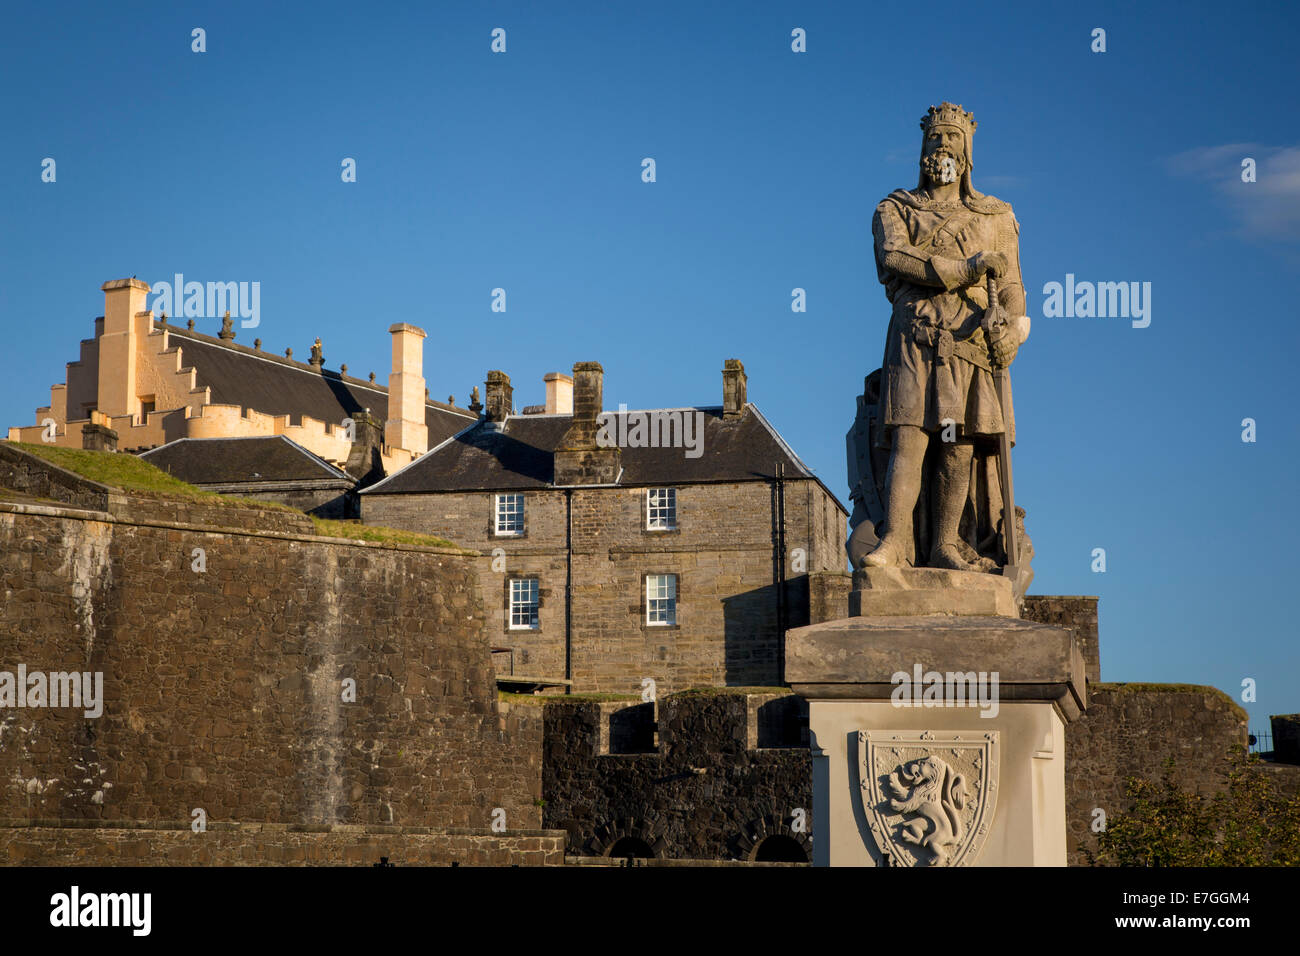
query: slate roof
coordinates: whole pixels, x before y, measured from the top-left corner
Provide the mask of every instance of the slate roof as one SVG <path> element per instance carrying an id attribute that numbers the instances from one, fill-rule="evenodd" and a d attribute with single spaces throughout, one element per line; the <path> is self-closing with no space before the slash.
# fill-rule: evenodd
<path id="1" fill-rule="evenodd" d="M 480 423 L 451 438 L 386 479 L 364 490 L 362 494 L 384 494 L 537 489 L 550 487 L 554 480 L 554 451 L 572 422 L 571 414 L 509 416 L 499 431 Z M 817 479 L 751 403 L 741 419 L 724 420 L 721 407 L 647 410 L 702 412 L 704 425 L 700 457 L 688 458 L 683 449 L 622 447 L 620 485 L 629 486 L 772 480 L 778 462 L 785 464 L 785 477 Z"/>
<path id="2" fill-rule="evenodd" d="M 352 484 L 355 480 L 284 435 L 226 438 L 182 438 L 140 454 L 140 458 L 181 480 L 197 485 L 248 482 L 344 480 Z"/>
<path id="3" fill-rule="evenodd" d="M 189 330 L 168 326 L 170 344 L 181 346 L 183 367 L 195 367 L 198 387 L 210 386 L 212 403 L 234 405 L 272 415 L 291 415 L 292 424 L 299 424 L 303 415 L 335 425 L 354 413 L 369 408 L 372 415 L 382 423 L 389 417 L 387 388 L 328 370 L 318 370 L 309 365 Z M 425 421 L 431 448 L 477 420 L 471 412 L 431 400 L 425 404 Z"/>

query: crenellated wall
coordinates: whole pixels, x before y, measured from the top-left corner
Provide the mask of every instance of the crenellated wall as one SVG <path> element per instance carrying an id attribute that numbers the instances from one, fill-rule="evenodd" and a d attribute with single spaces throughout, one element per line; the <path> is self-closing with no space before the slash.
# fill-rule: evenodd
<path id="1" fill-rule="evenodd" d="M 807 862 L 813 830 L 811 803 L 811 765 L 806 736 L 806 705 L 793 694 L 719 689 L 712 692 L 668 695 L 655 703 L 616 702 L 547 698 L 543 702 L 545 725 L 545 825 L 567 830 L 569 853 L 587 856 L 618 855 L 620 839 L 642 841 L 658 859 L 753 859 L 768 836 L 802 848 Z"/>

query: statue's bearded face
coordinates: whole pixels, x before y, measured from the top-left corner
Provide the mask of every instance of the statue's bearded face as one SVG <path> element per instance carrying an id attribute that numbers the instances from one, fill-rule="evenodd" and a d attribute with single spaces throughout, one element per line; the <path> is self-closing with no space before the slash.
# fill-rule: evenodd
<path id="1" fill-rule="evenodd" d="M 950 127 L 934 127 L 927 134 L 924 141 L 921 163 L 923 173 L 929 184 L 949 184 L 957 181 L 967 167 L 964 136 L 960 130 Z"/>

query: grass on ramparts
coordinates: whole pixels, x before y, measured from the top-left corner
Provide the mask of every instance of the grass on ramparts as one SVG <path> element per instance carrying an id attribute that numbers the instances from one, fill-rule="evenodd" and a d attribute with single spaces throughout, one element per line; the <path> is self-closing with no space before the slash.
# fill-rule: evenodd
<path id="1" fill-rule="evenodd" d="M 315 527 L 316 533 L 322 536 L 344 538 L 378 543 L 403 544 L 430 547 L 450 548 L 460 550 L 457 545 L 444 539 L 431 535 L 394 529 L 383 526 L 366 525 L 353 522 L 341 521 L 310 516 Z"/>
<path id="2" fill-rule="evenodd" d="M 174 477 L 132 454 L 85 450 L 31 443 L 11 442 L 16 447 L 88 480 L 138 495 L 179 498 L 204 504 L 227 507 L 250 507 L 302 514 L 299 510 L 277 502 L 225 495 L 201 489 Z M 383 527 L 319 518 L 310 515 L 317 535 L 371 542 L 457 549 L 456 544 L 435 536 Z"/>
<path id="3" fill-rule="evenodd" d="M 259 507 L 287 511 L 297 510 L 282 504 L 223 495 L 196 487 L 172 476 L 133 454 L 96 451 L 33 443 L 11 442 L 13 446 L 91 481 L 136 494 L 165 497 L 175 497 L 221 506 Z"/>

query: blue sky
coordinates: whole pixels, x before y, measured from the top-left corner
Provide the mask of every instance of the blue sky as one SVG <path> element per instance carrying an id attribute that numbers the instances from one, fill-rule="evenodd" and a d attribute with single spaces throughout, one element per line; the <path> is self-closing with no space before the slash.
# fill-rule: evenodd
<path id="1" fill-rule="evenodd" d="M 511 374 L 519 406 L 543 401 L 542 374 L 594 359 L 606 368 L 606 408 L 720 403 L 722 360 L 745 361 L 751 398 L 842 500 L 846 500 L 844 441 L 864 375 L 879 365 L 889 308 L 873 268 L 870 221 L 875 204 L 893 188 L 915 186 L 920 117 L 930 104 L 952 99 L 976 114 L 975 186 L 1015 204 L 1033 333 L 1016 361 L 1016 485 L 1035 544 L 1036 593 L 1100 594 L 1103 678 L 1212 684 L 1238 697 L 1244 677 L 1259 682 L 1251 727 L 1300 708 L 1300 648 L 1294 611 L 1298 416 L 1290 406 L 1300 343 L 1294 288 L 1300 269 L 1300 138 L 1293 123 L 1299 14 L 1291 4 L 989 4 L 605 3 L 273 4 L 42 4 L 11 7 L 1 41 L 0 308 L 7 344 L 0 393 L 4 424 L 30 424 L 103 308 L 102 281 L 125 276 L 261 282 L 261 327 L 238 338 L 304 357 L 320 335 L 328 367 L 387 377 L 392 321 L 426 328 L 425 371 L 432 395 L 465 401 L 490 367 Z M 1151 282 L 1151 325 L 1137 330 L 1126 319 L 1043 318 L 1043 285 L 1070 273 L 1079 280 Z M 792 288 L 806 289 L 808 312 L 791 313 Z M 207 53 L 191 52 L 192 28 L 206 29 Z M 357 182 L 341 182 L 342 158 L 357 160 Z M 1241 182 L 1242 158 L 1257 160 L 1257 182 Z M 507 312 L 491 312 L 491 289 L 506 289 Z M 642 158 L 655 158 L 657 182 L 641 182 Z M 807 53 L 791 52 L 793 28 L 807 31 Z M 56 159 L 57 182 L 41 182 L 43 158 Z M 1091 572 L 1093 548 L 1106 549 L 1107 572 Z M 1244 417 L 1257 420 L 1258 441 L 1241 441 Z M 490 52 L 495 27 L 506 29 L 506 53 Z M 1106 53 L 1090 51 L 1096 27 L 1106 29 Z"/>

